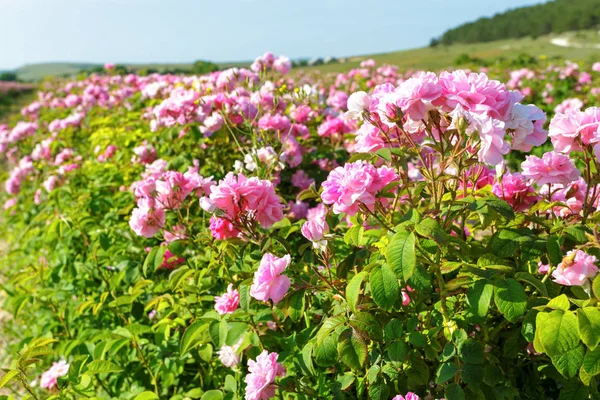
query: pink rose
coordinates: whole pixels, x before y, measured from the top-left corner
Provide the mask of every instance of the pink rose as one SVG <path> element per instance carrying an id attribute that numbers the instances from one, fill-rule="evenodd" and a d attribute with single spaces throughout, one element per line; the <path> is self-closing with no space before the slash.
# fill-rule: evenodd
<path id="1" fill-rule="evenodd" d="M 233 289 L 233 284 L 228 284 L 227 292 L 220 296 L 215 296 L 215 303 L 214 307 L 217 312 L 222 315 L 232 313 L 238 308 L 240 299 L 239 293 L 237 289 Z"/>
<path id="2" fill-rule="evenodd" d="M 57 386 L 57 382 L 58 378 L 64 376 L 68 373 L 70 365 L 64 360 L 57 361 L 59 362 L 54 362 L 52 366 L 46 371 L 42 375 L 40 381 L 40 387 L 47 389 L 52 389 Z"/>
<path id="3" fill-rule="evenodd" d="M 255 361 L 251 360 L 248 361 L 248 373 L 245 378 L 246 386 L 245 400 L 264 400 L 269 399 L 275 396 L 275 386 L 273 385 L 275 378 L 285 376 L 286 372 L 283 366 L 277 362 L 278 353 L 269 353 L 266 349 L 262 352 Z"/>
<path id="4" fill-rule="evenodd" d="M 272 254 L 268 253 L 263 256 L 258 269 L 254 275 L 254 280 L 250 290 L 250 295 L 258 300 L 266 302 L 270 299 L 275 303 L 281 301 L 289 289 L 291 284 L 290 278 L 282 274 L 289 265 L 291 261 L 290 255 L 286 255 L 280 259 Z"/>
<path id="5" fill-rule="evenodd" d="M 558 265 L 557 269 L 553 271 L 552 276 L 555 283 L 567 286 L 581 286 L 589 280 L 594 278 L 598 271 L 598 267 L 594 263 L 598 261 L 596 257 L 588 254 L 580 250 L 572 250 L 567 253 L 562 262 Z"/>
<path id="6" fill-rule="evenodd" d="M 553 184 L 568 184 L 578 179 L 580 175 L 579 171 L 575 166 L 571 159 L 566 155 L 552 151 L 545 153 L 541 159 L 535 156 L 526 156 L 526 160 L 521 165 L 522 171 L 522 175 L 532 180 L 537 184 L 541 186 L 548 183 Z"/>
<path id="7" fill-rule="evenodd" d="M 325 204 L 333 204 L 333 210 L 335 214 L 345 213 L 351 216 L 357 213 L 362 202 L 368 209 L 372 210 L 375 204 L 379 202 L 385 207 L 389 202 L 387 198 L 383 197 L 377 197 L 377 193 L 381 190 L 388 184 L 398 179 L 397 175 L 392 168 L 384 167 L 376 168 L 365 161 L 359 161 L 352 163 L 347 163 L 342 167 L 335 168 L 329 175 L 327 179 L 322 185 L 323 190 L 321 197 Z"/>

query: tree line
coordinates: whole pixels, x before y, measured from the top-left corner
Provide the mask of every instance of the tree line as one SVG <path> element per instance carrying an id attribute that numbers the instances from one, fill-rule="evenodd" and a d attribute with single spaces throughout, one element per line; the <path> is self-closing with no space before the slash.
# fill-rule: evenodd
<path id="1" fill-rule="evenodd" d="M 437 38 L 431 40 L 431 46 L 442 44 L 486 42 L 505 39 L 530 36 L 534 38 L 546 34 L 597 28 L 600 24 L 600 0 L 555 0 L 542 4 L 514 9 L 488 17 L 481 18 L 473 22 L 467 23 L 447 31 Z"/>

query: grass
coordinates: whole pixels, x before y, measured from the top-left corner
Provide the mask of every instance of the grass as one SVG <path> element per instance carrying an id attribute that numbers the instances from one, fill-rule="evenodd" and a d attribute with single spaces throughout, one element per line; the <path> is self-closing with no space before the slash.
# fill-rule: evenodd
<path id="1" fill-rule="evenodd" d="M 478 58 L 489 61 L 503 57 L 507 59 L 515 59 L 521 54 L 525 54 L 538 57 L 543 56 L 550 58 L 558 57 L 567 59 L 583 61 L 600 61 L 600 48 L 594 47 L 600 44 L 600 35 L 594 31 L 584 31 L 580 32 L 533 38 L 512 39 L 485 43 L 467 44 L 456 44 L 449 46 L 440 46 L 433 48 L 422 48 L 395 52 L 354 57 L 350 57 L 347 62 L 343 63 L 306 67 L 299 69 L 308 72 L 318 71 L 322 73 L 345 72 L 358 67 L 361 61 L 372 58 L 380 64 L 389 64 L 398 66 L 401 70 L 420 69 L 436 71 L 456 65 L 455 61 L 461 54 L 466 54 L 473 58 Z M 552 38 L 568 38 L 574 46 L 582 47 L 561 47 L 551 43 Z"/>

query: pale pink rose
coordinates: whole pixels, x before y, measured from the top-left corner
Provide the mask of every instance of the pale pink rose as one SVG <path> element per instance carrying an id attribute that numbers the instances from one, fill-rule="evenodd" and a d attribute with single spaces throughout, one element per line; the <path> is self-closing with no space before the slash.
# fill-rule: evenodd
<path id="1" fill-rule="evenodd" d="M 164 225 L 165 221 L 165 211 L 161 208 L 156 208 L 149 199 L 141 199 L 138 202 L 138 207 L 133 210 L 132 215 L 129 221 L 129 224 L 132 229 L 137 235 L 147 237 L 149 238 L 154 236 Z"/>
<path id="2" fill-rule="evenodd" d="M 52 366 L 46 371 L 42 375 L 40 379 L 40 385 L 42 388 L 50 390 L 57 386 L 57 382 L 58 378 L 64 376 L 68 373 L 70 365 L 64 360 L 57 361 L 59 362 L 54 362 Z"/>
<path id="3" fill-rule="evenodd" d="M 275 378 L 285 376 L 286 372 L 283 366 L 277 362 L 278 353 L 269 353 L 266 349 L 254 360 L 248 360 L 248 373 L 245 378 L 246 385 L 245 400 L 267 400 L 275 396 L 275 386 L 273 385 Z"/>
<path id="4" fill-rule="evenodd" d="M 237 343 L 232 346 L 223 345 L 217 352 L 219 359 L 223 365 L 227 367 L 232 368 L 239 364 L 241 359 L 241 355 L 237 353 L 240 347 L 243 342 L 243 336 Z"/>
<path id="5" fill-rule="evenodd" d="M 323 240 L 324 235 L 328 233 L 329 229 L 327 222 L 323 221 L 308 221 L 304 223 L 301 229 L 301 232 L 304 237 L 312 242 L 318 242 Z"/>
<path id="6" fill-rule="evenodd" d="M 374 205 L 378 202 L 385 206 L 389 203 L 388 199 L 384 197 L 378 198 L 377 193 L 390 183 L 398 179 L 397 175 L 392 168 L 384 167 L 377 168 L 365 161 L 359 161 L 352 163 L 347 163 L 342 167 L 335 168 L 329 175 L 327 179 L 322 185 L 323 190 L 321 198 L 325 204 L 333 204 L 333 210 L 335 214 L 345 213 L 351 216 L 355 214 L 359 211 L 359 205 L 364 204 L 368 209 L 373 210 Z"/>
<path id="7" fill-rule="evenodd" d="M 3 206 L 4 210 L 7 210 L 11 208 L 17 204 L 17 198 L 14 198 L 14 197 L 7 200 L 6 201 Z"/>
<path id="8" fill-rule="evenodd" d="M 552 184 L 561 184 L 566 185 L 578 179 L 580 175 L 579 171 L 575 166 L 572 160 L 566 155 L 552 151 L 544 154 L 541 159 L 535 156 L 526 156 L 526 160 L 521 165 L 522 171 L 522 175 L 527 178 L 532 179 L 537 185 Z"/>
<path id="9" fill-rule="evenodd" d="M 250 295 L 258 300 L 266 302 L 271 299 L 276 304 L 283 299 L 290 287 L 291 283 L 290 278 L 282 274 L 292 261 L 290 255 L 279 258 L 267 252 L 263 257 L 257 270 L 254 275 L 254 280 L 250 290 Z"/>
<path id="10" fill-rule="evenodd" d="M 348 110 L 346 114 L 347 115 L 353 118 L 360 118 L 363 112 L 368 112 L 371 102 L 371 98 L 367 93 L 363 91 L 359 91 L 351 94 L 347 101 L 347 106 Z"/>
<path id="11" fill-rule="evenodd" d="M 538 273 L 543 275 L 547 274 L 550 269 L 550 266 L 547 264 L 543 264 L 540 260 L 538 263 Z"/>
<path id="12" fill-rule="evenodd" d="M 291 69 L 292 67 L 292 63 L 290 59 L 288 57 L 284 56 L 278 56 L 273 62 L 273 69 L 283 75 L 287 74 Z"/>
<path id="13" fill-rule="evenodd" d="M 233 289 L 233 284 L 228 284 L 227 292 L 220 296 L 215 296 L 215 303 L 214 307 L 217 312 L 222 315 L 232 313 L 238 308 L 240 299 L 239 293 L 237 289 Z"/>
<path id="14" fill-rule="evenodd" d="M 559 284 L 567 286 L 581 286 L 596 276 L 598 269 L 594 262 L 598 261 L 596 257 L 588 254 L 580 250 L 572 250 L 567 253 L 563 260 L 552 273 L 553 281 Z"/>

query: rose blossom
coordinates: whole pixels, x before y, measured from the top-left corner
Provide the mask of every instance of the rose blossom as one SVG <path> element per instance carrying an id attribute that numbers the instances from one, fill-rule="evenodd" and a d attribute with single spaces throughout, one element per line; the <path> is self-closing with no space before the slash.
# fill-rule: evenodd
<path id="1" fill-rule="evenodd" d="M 266 302 L 270 299 L 275 303 L 281 301 L 289 289 L 291 284 L 290 278 L 282 274 L 291 262 L 291 258 L 289 254 L 281 258 L 276 257 L 272 254 L 268 253 L 263 256 L 258 269 L 254 275 L 254 280 L 250 290 L 250 295 L 258 300 Z"/>
<path id="2" fill-rule="evenodd" d="M 64 376 L 68 373 L 70 365 L 64 360 L 57 361 L 59 362 L 54 362 L 52 366 L 46 371 L 42 375 L 40 381 L 40 387 L 47 389 L 52 389 L 57 386 L 57 382 L 58 378 Z"/>
<path id="3" fill-rule="evenodd" d="M 526 160 L 521 165 L 522 171 L 522 175 L 532 180 L 537 184 L 541 186 L 548 183 L 553 184 L 568 184 L 578 179 L 580 175 L 579 171 L 571 160 L 567 155 L 562 154 L 552 151 L 544 154 L 541 159 L 535 156 L 526 156 Z"/>
<path id="4" fill-rule="evenodd" d="M 385 187 L 389 183 L 398 179 L 397 175 L 392 168 L 384 167 L 376 168 L 365 161 L 358 161 L 353 163 L 347 163 L 342 167 L 335 168 L 329 175 L 327 179 L 322 185 L 323 190 L 321 197 L 325 204 L 333 204 L 333 210 L 335 214 L 345 213 L 350 216 L 354 215 L 358 212 L 360 203 L 364 204 L 369 210 L 373 210 L 375 204 L 379 202 L 385 207 L 388 203 L 388 199 L 384 197 L 378 198 L 377 193 Z"/>
<path id="5" fill-rule="evenodd" d="M 420 397 L 414 393 L 413 392 L 409 392 L 404 396 L 400 395 L 396 395 L 392 400 L 420 400 Z"/>
<path id="6" fill-rule="evenodd" d="M 227 346 L 225 343 L 217 352 L 219 359 L 224 366 L 231 368 L 239 364 L 241 358 L 240 354 L 237 353 L 244 339 L 243 335 L 238 342 L 232 346 Z"/>
<path id="7" fill-rule="evenodd" d="M 264 351 L 257 357 L 255 361 L 251 360 L 248 361 L 248 373 L 245 378 L 246 386 L 245 400 L 265 400 L 275 396 L 275 386 L 273 385 L 275 378 L 285 376 L 286 370 L 281 364 L 277 362 L 278 353 L 270 353 L 266 350 L 262 350 Z"/>
<path id="8" fill-rule="evenodd" d="M 240 299 L 239 293 L 237 289 L 233 289 L 233 284 L 228 284 L 227 292 L 220 296 L 215 296 L 215 303 L 214 307 L 217 312 L 222 315 L 232 313 L 238 308 Z"/>
<path id="9" fill-rule="evenodd" d="M 588 254 L 580 250 L 573 250 L 568 252 L 566 256 L 553 272 L 552 275 L 554 282 L 567 286 L 581 286 L 590 279 L 594 278 L 598 271 L 598 267 L 594 263 L 598 261 L 596 257 Z"/>

